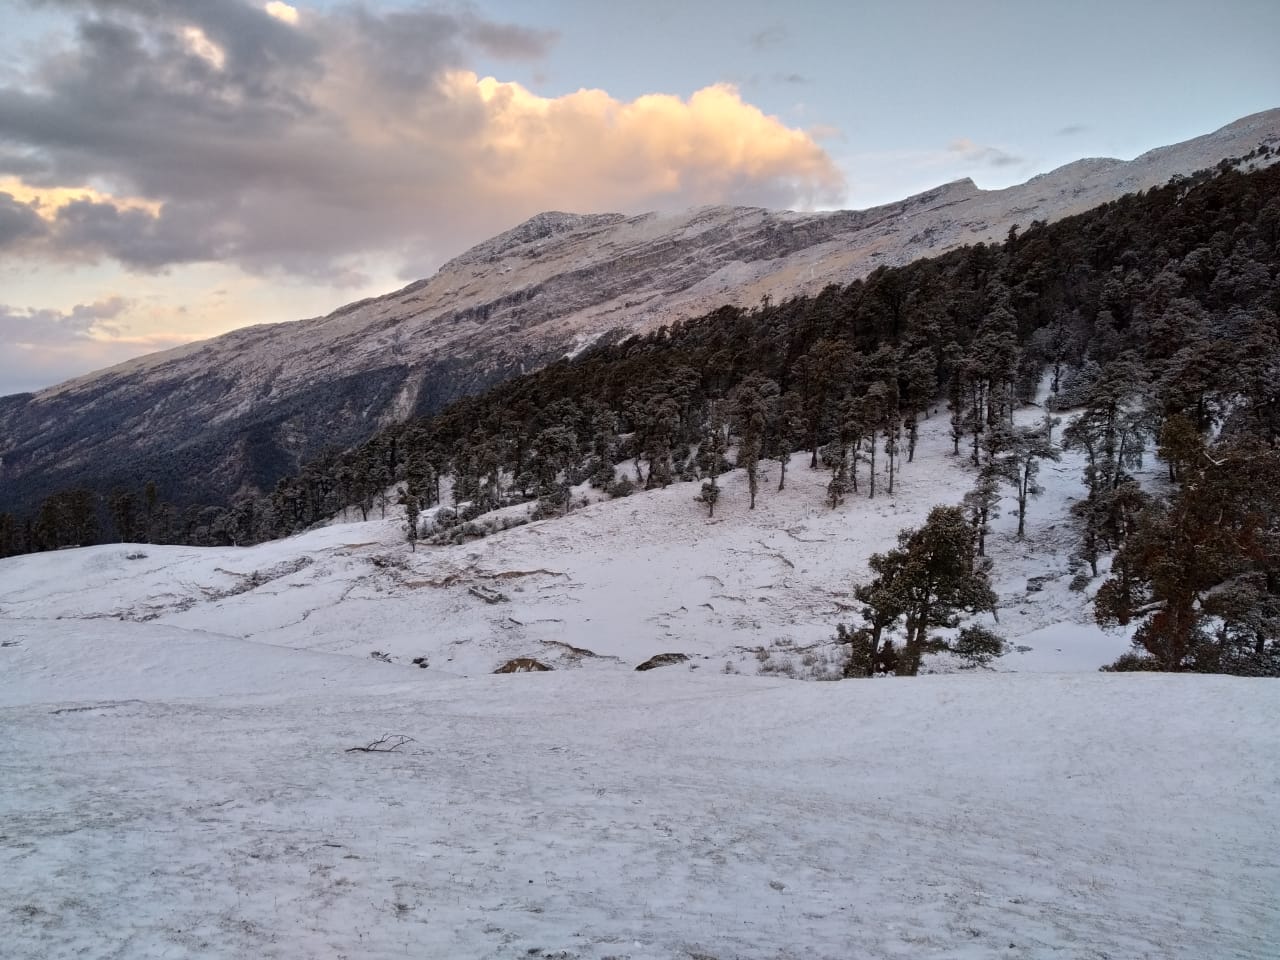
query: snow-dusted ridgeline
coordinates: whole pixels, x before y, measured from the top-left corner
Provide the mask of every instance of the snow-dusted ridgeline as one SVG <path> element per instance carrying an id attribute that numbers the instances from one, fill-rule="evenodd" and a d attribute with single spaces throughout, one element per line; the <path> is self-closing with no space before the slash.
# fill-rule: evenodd
<path id="1" fill-rule="evenodd" d="M 448 262 L 434 275 L 388 295 L 348 305 L 324 317 L 243 328 L 209 341 L 141 358 L 25 397 L 0 398 L 0 510 L 124 461 L 160 476 L 184 459 L 194 466 L 164 480 L 175 488 L 197 473 L 204 490 L 196 500 L 234 493 L 247 479 L 273 483 L 269 464 L 296 464 L 327 445 L 355 443 L 385 424 L 563 356 L 604 337 L 644 331 L 729 304 L 753 307 L 767 294 L 776 301 L 971 243 L 1003 240 L 1012 225 L 1060 219 L 1280 141 L 1280 109 L 1239 120 L 1214 133 L 1129 160 L 1084 160 L 1004 190 L 985 191 L 964 180 L 870 210 L 809 213 L 715 206 L 672 214 L 542 214 Z"/>

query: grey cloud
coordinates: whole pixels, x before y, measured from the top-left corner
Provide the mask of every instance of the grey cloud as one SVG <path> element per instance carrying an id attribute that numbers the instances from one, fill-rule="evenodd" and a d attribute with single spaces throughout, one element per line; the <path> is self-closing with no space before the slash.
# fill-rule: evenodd
<path id="1" fill-rule="evenodd" d="M 0 250 L 43 236 L 47 231 L 47 226 L 30 205 L 19 202 L 10 193 L 0 191 Z"/>
<path id="2" fill-rule="evenodd" d="M 164 203 L 161 216 L 99 204 L 79 204 L 59 218 L 53 248 L 66 256 L 102 254 L 141 269 L 216 257 L 239 258 L 251 269 L 280 263 L 273 249 L 286 205 L 291 222 L 302 225 L 319 207 L 332 214 L 340 191 L 348 191 L 352 208 L 339 219 L 351 226 L 366 197 L 359 196 L 371 165 L 345 141 L 343 122 L 311 99 L 310 90 L 327 69 L 347 69 L 371 79 L 392 106 L 398 92 L 427 93 L 442 70 L 462 64 L 469 35 L 487 46 L 532 51 L 537 37 L 485 28 L 487 23 L 471 13 L 458 17 L 429 10 L 411 10 L 379 17 L 358 6 L 316 21 L 307 34 L 240 0 L 46 0 L 46 4 L 82 13 L 72 52 L 51 56 L 31 70 L 31 83 L 0 88 L 0 137 L 22 147 L 0 155 L 0 171 L 20 175 L 34 187 L 98 181 Z M 313 230 L 293 231 L 293 253 L 323 257 L 343 249 L 352 235 L 377 233 L 379 209 L 365 209 L 364 221 L 345 236 L 334 229 L 333 216 Z M 180 31 L 194 24 L 226 54 L 221 71 L 187 48 Z M 356 63 L 326 64 L 321 54 L 348 58 Z"/>
<path id="3" fill-rule="evenodd" d="M 415 9 L 394 11 L 380 15 L 358 6 L 349 12 L 349 22 L 338 19 L 324 25 L 330 49 L 346 49 L 389 90 L 416 93 L 427 90 L 443 68 L 460 66 L 465 60 L 468 19 L 434 9 Z"/>
<path id="4" fill-rule="evenodd" d="M 758 52 L 781 45 L 789 39 L 790 32 L 786 26 L 779 22 L 748 35 L 748 42 L 752 49 Z"/>
<path id="5" fill-rule="evenodd" d="M 980 145 L 966 138 L 960 138 L 948 145 L 948 151 L 954 153 L 962 155 L 964 159 L 972 163 L 997 168 L 1019 165 L 1025 162 L 1025 158 L 1015 155 L 996 147 Z"/>
<path id="6" fill-rule="evenodd" d="M 988 165 L 994 167 L 999 167 L 1014 166 L 1025 162 L 1025 158 L 1004 152 L 995 148 L 990 148 L 981 154 L 981 160 Z"/>
<path id="7" fill-rule="evenodd" d="M 560 35 L 554 31 L 536 30 L 512 24 L 496 23 L 469 14 L 464 20 L 464 35 L 470 43 L 492 56 L 507 59 L 539 59 L 547 55 Z"/>
<path id="8" fill-rule="evenodd" d="M 228 54 L 228 67 L 245 74 L 264 73 L 275 67 L 314 61 L 320 51 L 313 38 L 268 15 L 263 5 L 233 0 L 35 0 L 36 5 L 92 13 L 104 18 L 117 17 L 134 24 L 170 27 L 197 26 Z M 81 30 L 95 23 L 107 27 L 119 27 L 120 20 L 81 21 Z"/>
<path id="9" fill-rule="evenodd" d="M 131 25 L 94 20 L 79 23 L 75 55 L 51 57 L 35 71 L 34 84 L 0 89 L 0 126 L 7 138 L 23 145 L 28 168 L 38 163 L 41 169 L 27 172 L 29 181 L 37 185 L 83 182 L 95 176 L 160 199 L 222 184 L 224 174 L 204 165 L 217 151 L 284 134 L 308 108 L 291 90 L 300 78 L 279 66 L 236 68 L 230 53 L 226 70 L 219 71 L 186 49 L 174 31 L 154 30 L 155 44 L 145 44 L 142 31 Z"/>
<path id="10" fill-rule="evenodd" d="M 1062 136 L 1075 136 L 1087 132 L 1090 128 L 1084 124 L 1072 124 L 1062 127 L 1057 131 L 1057 135 Z"/>
<path id="11" fill-rule="evenodd" d="M 224 252 L 219 243 L 219 222 L 214 211 L 177 208 L 166 205 L 158 216 L 141 209 L 121 209 L 111 203 L 78 199 L 58 209 L 51 234 L 53 248 L 70 254 L 79 253 L 105 255 L 138 270 L 156 270 L 169 264 L 217 259 Z"/>
<path id="12" fill-rule="evenodd" d="M 30 178 L 44 171 L 47 167 L 45 163 L 25 152 L 7 149 L 0 144 L 0 175 L 5 175 Z"/>
<path id="13" fill-rule="evenodd" d="M 129 305 L 129 301 L 117 296 L 90 304 L 81 304 L 68 311 L 45 309 L 33 310 L 0 305 L 0 343 L 8 345 L 21 344 L 58 345 L 70 341 L 88 338 L 93 329 L 102 329 L 113 333 L 115 328 L 102 322 L 118 317 Z"/>
<path id="14" fill-rule="evenodd" d="M 133 306 L 132 301 L 116 296 L 92 303 L 78 305 L 68 311 L 24 309 L 0 304 L 0 396 L 33 390 L 149 352 L 174 346 L 189 339 L 162 335 L 150 337 L 120 337 L 123 332 L 115 322 Z"/>

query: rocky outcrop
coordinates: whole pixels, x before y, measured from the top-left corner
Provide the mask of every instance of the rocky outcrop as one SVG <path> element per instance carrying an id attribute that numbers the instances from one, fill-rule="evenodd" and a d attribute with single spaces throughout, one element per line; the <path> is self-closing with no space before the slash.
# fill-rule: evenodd
<path id="1" fill-rule="evenodd" d="M 435 275 L 380 298 L 350 304 L 322 318 L 244 328 L 215 339 L 138 359 L 37 393 L 0 399 L 0 510 L 30 505 L 45 492 L 78 482 L 135 485 L 154 478 L 168 499 L 213 502 L 245 489 L 264 488 L 325 447 L 355 444 L 388 422 L 437 410 L 452 400 L 600 341 L 650 329 L 725 305 L 753 306 L 766 295 L 779 300 L 973 242 L 1002 240 L 1012 225 L 1051 221 L 1250 152 L 1261 143 L 1280 143 L 1280 109 L 1249 117 L 1206 137 L 1154 151 L 1131 161 L 1081 161 L 1006 190 L 982 191 L 967 179 L 870 210 L 805 213 L 713 206 L 677 214 L 541 214 L 447 262 Z"/>
<path id="2" fill-rule="evenodd" d="M 635 671 L 649 671 L 664 666 L 674 665 L 688 661 L 690 657 L 686 654 L 677 652 L 670 652 L 655 655 L 635 667 Z"/>
<path id="3" fill-rule="evenodd" d="M 494 674 L 537 672 L 550 672 L 552 668 L 536 659 L 527 657 L 519 657 L 508 661 L 493 671 Z"/>

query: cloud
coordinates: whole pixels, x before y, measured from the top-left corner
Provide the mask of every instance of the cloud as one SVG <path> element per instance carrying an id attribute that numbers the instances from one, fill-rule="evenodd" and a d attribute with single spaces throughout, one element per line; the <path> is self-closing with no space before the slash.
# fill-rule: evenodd
<path id="1" fill-rule="evenodd" d="M 32 347 L 7 348 L 0 352 L 0 397 L 18 393 L 32 392 L 83 375 L 89 371 L 104 369 L 134 358 L 184 344 L 192 339 L 188 336 L 156 336 L 102 340 L 83 338 Z"/>
<path id="2" fill-rule="evenodd" d="M 1069 124 L 1056 131 L 1057 135 L 1066 137 L 1079 135 L 1086 132 L 1090 129 L 1088 125 L 1082 124 Z"/>
<path id="3" fill-rule="evenodd" d="M 189 342 L 192 336 L 171 333 L 133 334 L 125 321 L 126 315 L 138 306 L 133 300 L 116 295 L 65 310 L 20 308 L 0 304 L 0 396 L 29 391 L 138 356 Z"/>
<path id="4" fill-rule="evenodd" d="M 28 243 L 37 238 L 44 236 L 48 229 L 46 224 L 32 204 L 21 202 L 10 193 L 0 191 L 0 251 L 16 246 L 21 243 Z"/>
<path id="5" fill-rule="evenodd" d="M 268 14 L 284 22 L 295 25 L 298 21 L 298 12 L 296 8 L 279 0 L 271 0 L 262 7 Z"/>
<path id="6" fill-rule="evenodd" d="M 7 177 L 57 200 L 40 210 L 43 227 L 20 209 L 21 193 L 0 208 L 0 239 L 35 256 L 75 262 L 110 258 L 137 272 L 204 260 L 233 263 L 249 271 L 361 280 L 373 258 L 424 272 L 462 249 L 545 209 L 634 212 L 711 203 L 799 206 L 839 203 L 846 187 L 833 162 L 812 136 L 760 111 L 730 85 L 711 86 L 684 98 L 658 93 L 622 101 L 599 89 L 546 98 L 517 84 L 479 76 L 467 67 L 477 57 L 537 60 L 555 44 L 555 34 L 485 19 L 469 8 L 422 7 L 381 12 L 362 6 L 294 11 L 237 0 L 44 0 L 75 19 L 75 32 L 39 61 L 22 66 L 22 82 L 0 87 L 0 188 Z M 772 43 L 786 34 L 770 27 L 760 38 Z"/>
<path id="7" fill-rule="evenodd" d="M 106 322 L 117 318 L 130 304 L 124 297 L 114 296 L 94 303 L 78 305 L 66 312 L 49 309 L 25 309 L 0 305 L 0 342 L 10 347 L 24 348 L 62 345 L 72 341 L 90 339 L 96 334 L 119 335 L 119 327 Z"/>
<path id="8" fill-rule="evenodd" d="M 539 59 L 547 55 L 559 35 L 554 31 L 533 30 L 515 25 L 487 21 L 470 14 L 462 14 L 463 36 L 471 43 L 491 56 L 508 59 Z"/>
<path id="9" fill-rule="evenodd" d="M 959 138 L 947 145 L 948 152 L 960 155 L 967 162 L 996 168 L 1019 165 L 1025 162 L 1025 158 L 1011 154 L 999 148 L 980 145 L 967 138 Z"/>
<path id="10" fill-rule="evenodd" d="M 141 209 L 132 209 L 107 202 L 82 199 L 71 201 L 58 208 L 48 238 L 49 244 L 56 249 L 80 254 L 89 259 L 107 256 L 134 270 L 153 271 L 172 264 L 220 259 L 222 249 L 233 249 L 233 242 L 212 225 L 219 214 L 215 209 L 194 210 L 189 206 L 176 207 L 167 205 L 157 214 Z"/>
<path id="11" fill-rule="evenodd" d="M 759 52 L 782 45 L 790 38 L 790 31 L 783 23 L 779 22 L 770 25 L 749 35 L 748 44 L 754 51 Z"/>

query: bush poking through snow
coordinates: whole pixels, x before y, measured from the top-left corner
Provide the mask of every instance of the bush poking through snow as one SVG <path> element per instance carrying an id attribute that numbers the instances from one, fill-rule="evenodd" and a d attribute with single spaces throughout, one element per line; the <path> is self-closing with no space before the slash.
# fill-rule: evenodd
<path id="1" fill-rule="evenodd" d="M 1007 644 L 1003 639 L 991 631 L 981 626 L 971 626 L 961 629 L 957 638 L 951 643 L 949 648 L 952 653 L 974 665 L 985 665 L 1006 652 Z"/>
<path id="2" fill-rule="evenodd" d="M 624 474 L 606 486 L 605 490 L 608 495 L 613 498 L 621 498 L 629 496 L 635 492 L 636 486 L 629 476 Z"/>
<path id="3" fill-rule="evenodd" d="M 1159 672 L 1163 669 L 1158 662 L 1152 657 L 1134 652 L 1126 652 L 1111 664 L 1099 668 L 1103 672 Z"/>
<path id="4" fill-rule="evenodd" d="M 528 657 L 512 658 L 492 672 L 496 674 L 531 672 L 543 672 L 552 671 L 551 667 L 533 658 Z"/>

